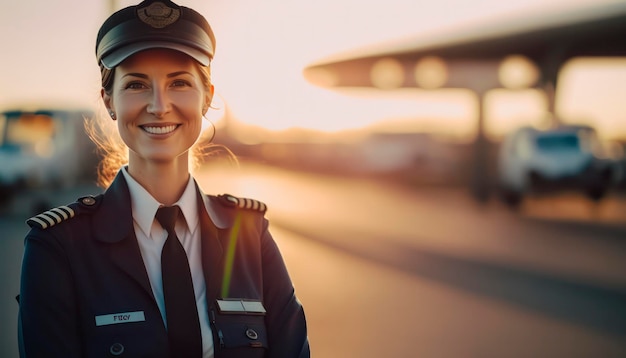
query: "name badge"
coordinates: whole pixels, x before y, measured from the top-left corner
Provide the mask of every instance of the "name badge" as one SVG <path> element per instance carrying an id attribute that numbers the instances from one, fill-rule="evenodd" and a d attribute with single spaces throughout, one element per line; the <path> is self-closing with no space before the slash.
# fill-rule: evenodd
<path id="1" fill-rule="evenodd" d="M 119 313 L 104 315 L 95 316 L 95 320 L 96 326 L 101 326 L 115 324 L 125 323 L 138 322 L 145 321 L 144 311 L 136 311 L 134 312 L 129 312 Z"/>
<path id="2" fill-rule="evenodd" d="M 217 299 L 216 302 L 220 313 L 227 314 L 239 314 L 260 315 L 264 315 L 266 311 L 261 301 L 241 299 Z"/>

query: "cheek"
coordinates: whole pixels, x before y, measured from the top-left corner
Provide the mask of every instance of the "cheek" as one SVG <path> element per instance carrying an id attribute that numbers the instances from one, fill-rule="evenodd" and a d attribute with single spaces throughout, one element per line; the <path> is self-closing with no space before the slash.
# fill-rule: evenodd
<path id="1" fill-rule="evenodd" d="M 132 145 L 132 134 L 130 131 L 128 124 L 123 120 L 118 119 L 116 122 L 117 122 L 117 126 L 119 135 L 122 140 L 126 145 L 126 146 L 131 147 Z"/>
<path id="2" fill-rule="evenodd" d="M 116 88 L 113 94 L 111 103 L 115 106 L 116 110 L 123 113 L 127 113 L 132 115 L 136 115 L 136 112 L 140 110 L 146 106 L 150 102 L 151 98 L 150 94 L 147 92 L 140 92 L 136 93 L 128 92 L 124 92 L 122 89 Z"/>
<path id="3" fill-rule="evenodd" d="M 198 90 L 192 90 L 194 91 L 182 92 L 178 92 L 172 93 L 171 98 L 172 103 L 176 104 L 179 108 L 183 108 L 187 112 L 192 112 L 201 113 L 202 108 L 204 104 L 203 96 L 203 92 Z"/>
<path id="4" fill-rule="evenodd" d="M 204 105 L 202 98 L 199 94 L 196 94 L 192 96 L 181 96 L 177 98 L 174 102 L 179 104 L 179 109 L 183 112 L 185 116 L 190 122 L 192 121 L 201 123 L 202 118 L 204 113 L 202 112 Z"/>
<path id="5" fill-rule="evenodd" d="M 191 126 L 193 134 L 197 138 L 199 137 L 202 131 L 202 119 L 200 116 L 200 118 L 194 121 Z"/>

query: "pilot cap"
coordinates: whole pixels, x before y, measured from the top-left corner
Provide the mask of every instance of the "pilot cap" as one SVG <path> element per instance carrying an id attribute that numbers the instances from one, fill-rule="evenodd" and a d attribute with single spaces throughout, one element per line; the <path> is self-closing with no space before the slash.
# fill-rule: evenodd
<path id="1" fill-rule="evenodd" d="M 98 62 L 103 64 L 108 69 L 114 68 L 131 55 L 143 50 L 158 48 L 177 50 L 190 56 L 204 66 L 208 66 L 213 58 L 215 46 L 215 38 L 212 30 L 206 19 L 202 15 L 190 8 L 178 5 L 168 0 L 146 0 L 137 5 L 124 8 L 111 15 L 103 24 L 98 32 L 96 46 L 96 55 Z"/>

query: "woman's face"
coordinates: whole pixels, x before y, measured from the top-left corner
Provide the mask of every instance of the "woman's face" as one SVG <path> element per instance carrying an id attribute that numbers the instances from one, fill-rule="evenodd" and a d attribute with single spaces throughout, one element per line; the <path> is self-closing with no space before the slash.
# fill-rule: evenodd
<path id="1" fill-rule="evenodd" d="M 198 66 L 190 57 L 176 51 L 163 49 L 153 49 L 140 52 L 128 58 L 115 69 L 113 89 L 110 95 L 103 93 L 104 102 L 108 109 L 115 113 L 121 137 L 130 150 L 131 164 L 138 161 L 149 162 L 165 162 L 180 158 L 186 161 L 189 148 L 195 143 L 201 131 L 203 113 L 208 109 L 213 95 L 213 86 L 208 91 L 202 81 Z"/>

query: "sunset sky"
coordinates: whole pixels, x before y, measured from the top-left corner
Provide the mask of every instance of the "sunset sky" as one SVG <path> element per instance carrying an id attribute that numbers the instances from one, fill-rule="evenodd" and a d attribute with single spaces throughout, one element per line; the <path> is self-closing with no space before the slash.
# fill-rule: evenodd
<path id="1" fill-rule="evenodd" d="M 411 130 L 429 130 L 464 137 L 473 132 L 472 112 L 476 105 L 472 94 L 459 90 L 430 92 L 408 89 L 384 92 L 369 90 L 331 90 L 313 86 L 304 79 L 301 71 L 309 64 L 337 53 L 416 35 L 426 35 L 471 26 L 477 26 L 521 14 L 596 3 L 617 2 L 604 0 L 554 0 L 548 9 L 545 0 L 440 0 L 429 2 L 410 0 L 373 1 L 369 0 L 180 0 L 179 4 L 191 7 L 204 14 L 212 25 L 217 38 L 216 56 L 213 65 L 213 80 L 218 96 L 215 105 L 223 108 L 226 103 L 236 119 L 271 129 L 299 127 L 330 131 L 362 127 L 374 122 L 389 119 L 411 121 Z M 55 103 L 60 106 L 96 106 L 99 100 L 98 72 L 94 54 L 95 38 L 100 24 L 110 13 L 109 2 L 104 0 L 33 0 L 15 1 L 3 0 L 3 10 L 0 14 L 0 42 L 4 48 L 0 70 L 0 108 L 13 107 L 31 103 Z M 596 125 L 602 135 L 608 138 L 626 138 L 626 59 L 616 61 L 577 61 L 570 64 L 563 73 L 558 108 L 564 117 Z M 519 124 L 537 122 L 543 113 L 543 96 L 535 91 L 511 92 L 496 91 L 488 96 L 488 130 L 497 136 Z M 137 2 L 118 0 L 114 7 L 120 8 Z"/>

